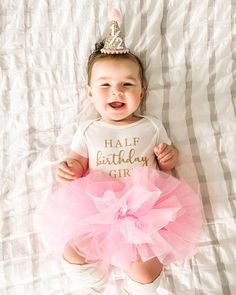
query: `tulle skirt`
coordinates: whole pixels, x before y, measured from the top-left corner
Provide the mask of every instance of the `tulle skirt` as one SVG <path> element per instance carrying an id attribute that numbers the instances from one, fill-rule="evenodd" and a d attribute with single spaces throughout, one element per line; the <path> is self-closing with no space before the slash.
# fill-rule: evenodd
<path id="1" fill-rule="evenodd" d="M 68 184 L 60 186 L 51 196 L 45 207 L 44 218 L 45 237 L 54 254 L 61 256 L 64 248 L 68 242 L 72 242 L 78 254 L 84 257 L 88 263 L 100 261 L 105 265 L 112 265 L 125 269 L 131 262 L 139 260 L 145 261 L 157 257 L 164 265 L 190 258 L 195 252 L 202 230 L 202 206 L 198 196 L 186 183 L 170 175 L 154 169 L 146 168 L 134 169 L 132 175 L 125 184 L 114 178 L 99 172 L 93 172 Z"/>

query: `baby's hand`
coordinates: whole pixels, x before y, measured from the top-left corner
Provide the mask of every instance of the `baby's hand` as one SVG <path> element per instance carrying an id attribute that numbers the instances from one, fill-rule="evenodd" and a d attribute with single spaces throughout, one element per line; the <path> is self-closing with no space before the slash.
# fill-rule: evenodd
<path id="1" fill-rule="evenodd" d="M 68 159 L 64 161 L 60 163 L 59 163 L 56 169 L 55 176 L 56 174 L 56 180 L 61 183 L 67 183 L 72 181 L 82 176 L 83 174 L 83 166 L 76 160 L 72 159 Z"/>
<path id="2" fill-rule="evenodd" d="M 157 158 L 158 162 L 159 165 L 162 170 L 170 170 L 176 165 L 178 158 L 178 151 L 173 145 L 169 145 L 165 143 L 160 143 L 159 145 L 154 148 L 154 152 Z"/>

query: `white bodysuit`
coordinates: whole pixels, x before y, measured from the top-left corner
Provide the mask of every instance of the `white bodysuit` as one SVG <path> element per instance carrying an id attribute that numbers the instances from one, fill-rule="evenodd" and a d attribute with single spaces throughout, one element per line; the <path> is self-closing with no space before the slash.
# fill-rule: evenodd
<path id="1" fill-rule="evenodd" d="M 172 144 L 160 120 L 154 117 L 142 116 L 140 120 L 130 124 L 122 125 L 115 125 L 104 122 L 99 119 L 87 121 L 81 124 L 74 136 L 72 143 L 70 146 L 71 150 L 89 159 L 89 171 L 100 171 L 122 180 L 130 176 L 130 173 L 133 168 L 145 166 L 157 168 L 157 161 L 153 150 L 155 146 L 162 142 L 169 144 Z"/>

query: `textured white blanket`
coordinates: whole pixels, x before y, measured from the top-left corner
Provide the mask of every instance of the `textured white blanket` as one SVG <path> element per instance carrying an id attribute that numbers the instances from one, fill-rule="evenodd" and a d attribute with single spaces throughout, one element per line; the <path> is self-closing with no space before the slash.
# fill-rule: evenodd
<path id="1" fill-rule="evenodd" d="M 76 127 L 80 121 L 96 115 L 86 95 L 86 60 L 96 40 L 104 38 L 107 28 L 107 12 L 110 7 L 119 7 L 123 16 L 122 28 L 125 33 L 127 46 L 140 57 L 145 65 L 148 83 L 148 96 L 142 111 L 162 119 L 170 137 L 180 151 L 180 161 L 175 171 L 177 176 L 183 178 L 199 193 L 204 205 L 205 233 L 199 246 L 199 251 L 193 259 L 183 264 L 174 264 L 166 269 L 159 291 L 160 295 L 236 295 L 236 229 L 235 225 L 236 209 L 236 119 L 236 0 L 230 0 L 159 0 L 96 1 L 87 0 L 0 0 L 0 137 L 1 187 L 0 210 L 0 295 L 44 295 L 81 294 L 65 275 L 59 262 L 52 258 L 42 238 L 41 210 L 54 183 L 53 166 L 64 157 Z M 116 294 L 115 288 L 109 295 Z"/>

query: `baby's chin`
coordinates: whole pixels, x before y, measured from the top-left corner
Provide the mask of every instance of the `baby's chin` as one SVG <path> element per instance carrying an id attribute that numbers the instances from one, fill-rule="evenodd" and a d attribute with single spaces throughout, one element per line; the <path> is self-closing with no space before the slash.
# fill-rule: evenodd
<path id="1" fill-rule="evenodd" d="M 116 125 L 121 125 L 130 124 L 140 120 L 142 118 L 138 116 L 137 116 L 133 114 L 132 115 L 126 116 L 117 116 L 101 117 L 101 121 L 105 122 L 109 124 Z"/>

